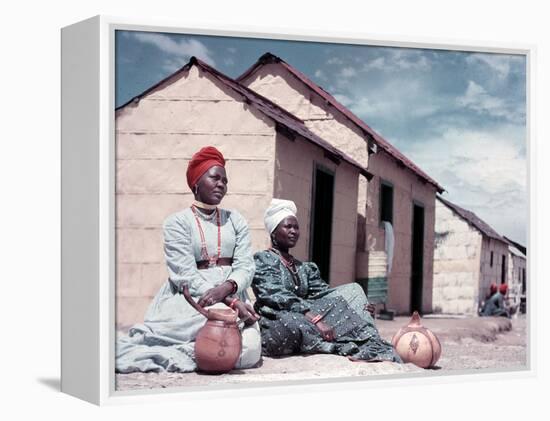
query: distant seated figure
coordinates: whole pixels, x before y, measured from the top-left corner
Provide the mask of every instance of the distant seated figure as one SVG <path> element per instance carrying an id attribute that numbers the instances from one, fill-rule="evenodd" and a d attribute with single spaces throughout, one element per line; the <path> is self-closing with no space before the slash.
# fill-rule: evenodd
<path id="1" fill-rule="evenodd" d="M 504 300 L 504 296 L 501 291 L 504 291 L 504 295 L 507 290 L 507 285 L 503 283 L 499 289 L 496 284 L 497 283 L 492 283 L 490 287 L 490 296 L 483 305 L 480 315 L 483 316 L 498 316 L 509 317 L 509 312 L 505 309 Z"/>
<path id="2" fill-rule="evenodd" d="M 489 289 L 489 294 L 486 298 L 486 300 L 487 300 L 493 296 L 493 295 L 497 293 L 499 288 L 495 282 L 492 282 Z"/>
<path id="3" fill-rule="evenodd" d="M 481 302 L 478 311 L 478 315 L 483 315 L 483 314 L 486 310 L 487 306 L 489 305 L 488 302 L 493 295 L 497 292 L 498 292 L 498 287 L 496 283 L 492 281 L 489 288 L 489 292 Z"/>

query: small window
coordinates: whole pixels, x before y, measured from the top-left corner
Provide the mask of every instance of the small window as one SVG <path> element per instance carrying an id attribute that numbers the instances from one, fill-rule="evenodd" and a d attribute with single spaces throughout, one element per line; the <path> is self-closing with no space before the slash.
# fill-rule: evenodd
<path id="1" fill-rule="evenodd" d="M 494 252 L 492 251 L 491 250 L 490 257 L 490 267 L 494 267 L 493 266 Z"/>
<path id="2" fill-rule="evenodd" d="M 381 181 L 380 200 L 380 220 L 389 222 L 393 224 L 393 186 L 388 183 Z"/>

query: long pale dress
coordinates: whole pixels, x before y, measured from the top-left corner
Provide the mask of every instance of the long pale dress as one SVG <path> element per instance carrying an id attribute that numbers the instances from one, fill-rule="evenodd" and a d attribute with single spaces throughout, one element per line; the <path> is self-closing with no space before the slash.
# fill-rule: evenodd
<path id="1" fill-rule="evenodd" d="M 365 308 L 367 300 L 362 288 L 357 284 L 336 288 L 332 288 L 321 279 L 318 268 L 314 263 L 297 261 L 296 265 L 299 282 L 295 282 L 288 268 L 283 264 L 278 255 L 271 251 L 262 251 L 254 255 L 256 269 L 252 287 L 257 299 L 255 303 L 256 311 L 262 316 L 260 320 L 263 353 L 267 356 L 278 356 L 302 353 L 327 353 L 350 356 L 353 360 L 402 362 L 390 343 L 381 338 L 372 318 Z M 324 316 L 323 321 L 334 330 L 335 340 L 331 342 L 325 341 L 316 326 L 307 320 L 305 315 L 308 311 Z"/>
<path id="2" fill-rule="evenodd" d="M 196 302 L 205 292 L 229 279 L 234 280 L 238 286 L 237 294 L 242 301 L 250 302 L 246 290 L 251 284 L 255 268 L 252 255 L 249 231 L 246 221 L 237 211 L 220 209 L 221 231 L 221 257 L 233 257 L 233 266 L 217 266 L 199 270 L 195 262 L 202 260 L 200 231 L 191 207 L 169 216 L 164 223 L 164 251 L 169 275 L 169 279 L 160 289 L 149 306 L 144 319 L 144 323 L 135 325 L 130 329 L 128 335 L 117 340 L 116 355 L 116 371 L 121 373 L 154 371 L 187 372 L 196 370 L 194 355 L 194 341 L 199 330 L 206 323 L 206 318 L 195 310 L 178 291 L 182 284 L 187 284 L 193 298 Z M 261 358 L 261 341 L 258 322 L 242 330 L 242 352 L 235 368 L 248 368 L 254 366 Z M 209 256 L 218 256 L 218 227 L 215 213 L 208 215 L 198 211 L 199 220 L 204 233 Z M 226 307 L 224 303 L 218 303 L 211 308 Z"/>

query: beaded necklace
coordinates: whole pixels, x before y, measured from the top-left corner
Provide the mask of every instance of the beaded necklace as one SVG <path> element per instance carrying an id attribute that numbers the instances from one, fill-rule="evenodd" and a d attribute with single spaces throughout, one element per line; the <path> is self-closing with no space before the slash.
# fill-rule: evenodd
<path id="1" fill-rule="evenodd" d="M 203 229 L 199 219 L 198 212 L 195 205 L 192 205 L 191 208 L 195 217 L 197 225 L 201 239 L 201 256 L 202 260 L 208 261 L 210 266 L 215 266 L 220 258 L 221 256 L 221 218 L 220 213 L 218 208 L 215 209 L 216 217 L 218 232 L 218 248 L 217 250 L 218 254 L 214 257 L 210 257 L 207 250 L 206 241 Z"/>
<path id="2" fill-rule="evenodd" d="M 300 286 L 301 282 L 298 273 L 294 260 L 294 259 L 290 254 L 290 260 L 286 259 L 279 250 L 272 248 L 269 249 L 279 257 L 284 266 L 288 269 L 291 274 L 294 286 L 294 290 L 298 290 Z"/>

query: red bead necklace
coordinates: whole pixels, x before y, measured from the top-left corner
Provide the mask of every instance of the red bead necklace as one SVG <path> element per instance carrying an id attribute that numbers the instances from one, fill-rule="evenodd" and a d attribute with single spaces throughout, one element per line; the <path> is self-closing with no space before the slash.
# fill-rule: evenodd
<path id="1" fill-rule="evenodd" d="M 197 225 L 201 239 L 201 256 L 202 260 L 208 261 L 210 266 L 215 266 L 220 258 L 221 256 L 221 218 L 220 213 L 218 208 L 215 209 L 216 215 L 217 224 L 218 232 L 218 247 L 217 251 L 218 253 L 216 257 L 210 257 L 207 250 L 206 241 L 203 229 L 199 219 L 198 212 L 194 204 L 191 208 L 195 217 Z"/>

